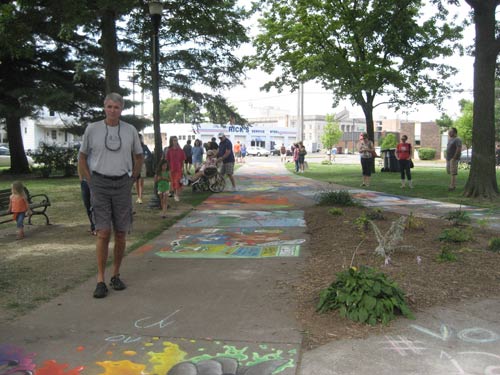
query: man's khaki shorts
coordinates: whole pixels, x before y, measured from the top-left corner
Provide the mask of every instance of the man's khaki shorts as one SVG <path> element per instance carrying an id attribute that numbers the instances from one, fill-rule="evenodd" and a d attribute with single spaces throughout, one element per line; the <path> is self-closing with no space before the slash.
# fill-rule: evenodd
<path id="1" fill-rule="evenodd" d="M 458 160 L 454 159 L 450 160 L 447 160 L 446 164 L 446 168 L 447 174 L 456 175 L 458 174 Z"/>

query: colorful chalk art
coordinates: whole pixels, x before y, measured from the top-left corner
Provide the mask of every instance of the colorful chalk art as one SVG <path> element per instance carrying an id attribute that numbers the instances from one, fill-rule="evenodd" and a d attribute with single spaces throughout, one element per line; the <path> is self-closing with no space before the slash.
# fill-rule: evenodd
<path id="1" fill-rule="evenodd" d="M 305 227 L 304 214 L 302 210 L 278 211 L 256 211 L 234 210 L 214 210 L 212 211 L 195 211 L 174 225 L 174 227 L 204 227 L 206 228 L 221 227 Z"/>
<path id="2" fill-rule="evenodd" d="M 119 336 L 106 338 L 106 349 L 99 353 L 91 363 L 87 363 L 83 358 L 94 350 L 81 345 L 75 347 L 72 357 L 72 365 L 55 359 L 40 359 L 37 355 L 17 346 L 6 344 L 0 345 L 0 375 L 22 374 L 31 375 L 168 375 L 234 375 L 245 374 L 249 375 L 294 374 L 297 360 L 297 348 L 289 344 L 234 345 L 219 341 L 208 341 L 181 339 L 167 341 L 158 337 L 148 338 L 139 338 L 126 344 L 118 341 Z"/>
<path id="3" fill-rule="evenodd" d="M 183 228 L 178 230 L 176 238 L 167 245 L 163 238 L 158 238 L 158 241 L 153 241 L 154 250 L 156 255 L 166 258 L 250 258 L 291 257 L 300 255 L 300 244 L 306 241 L 302 239 L 296 239 L 292 233 L 286 233 L 283 229 L 277 228 L 232 228 L 228 230 L 223 228 Z"/>

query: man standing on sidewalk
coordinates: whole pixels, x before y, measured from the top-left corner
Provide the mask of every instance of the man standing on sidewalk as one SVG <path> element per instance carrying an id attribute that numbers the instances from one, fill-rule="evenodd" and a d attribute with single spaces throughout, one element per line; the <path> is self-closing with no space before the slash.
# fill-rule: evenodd
<path id="1" fill-rule="evenodd" d="M 223 163 L 220 173 L 228 176 L 231 182 L 233 191 L 237 190 L 234 177 L 234 169 L 235 159 L 232 144 L 228 138 L 226 138 L 224 133 L 221 132 L 217 135 L 220 141 L 218 151 L 218 160 L 221 160 Z"/>
<path id="2" fill-rule="evenodd" d="M 452 191 L 456 189 L 456 177 L 458 173 L 458 164 L 461 154 L 462 147 L 462 143 L 461 139 L 457 137 L 458 132 L 456 128 L 452 127 L 448 132 L 449 137 L 447 145 L 446 156 L 446 169 L 448 174 L 451 175 L 450 184 L 448 190 Z"/>
<path id="3" fill-rule="evenodd" d="M 108 289 L 105 283 L 105 269 L 108 257 L 108 251 L 112 228 L 114 231 L 114 246 L 113 275 L 109 285 L 116 290 L 122 290 L 127 287 L 119 277 L 120 268 L 126 245 L 126 235 L 131 223 L 132 203 L 131 191 L 134 183 L 140 174 L 144 158 L 142 146 L 136 129 L 130 124 L 120 121 L 120 117 L 123 107 L 123 98 L 118 93 L 111 93 L 106 96 L 104 103 L 105 119 L 89 125 L 85 131 L 79 155 L 79 168 L 83 176 L 89 183 L 97 236 L 96 247 L 98 272 L 97 277 L 97 284 L 94 294 L 94 298 L 102 298 L 107 295 Z"/>

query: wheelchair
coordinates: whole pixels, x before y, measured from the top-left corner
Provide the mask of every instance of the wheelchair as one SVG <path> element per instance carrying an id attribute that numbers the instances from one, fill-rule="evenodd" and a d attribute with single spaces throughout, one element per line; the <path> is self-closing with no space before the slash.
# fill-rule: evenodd
<path id="1" fill-rule="evenodd" d="M 225 185 L 226 183 L 223 175 L 219 173 L 218 169 L 210 167 L 205 169 L 204 174 L 199 179 L 192 183 L 193 192 L 198 192 L 211 191 L 217 193 L 224 191 Z"/>

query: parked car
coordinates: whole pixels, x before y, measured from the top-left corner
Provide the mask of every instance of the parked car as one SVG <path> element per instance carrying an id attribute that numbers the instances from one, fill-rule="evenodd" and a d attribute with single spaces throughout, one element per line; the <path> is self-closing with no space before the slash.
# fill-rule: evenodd
<path id="1" fill-rule="evenodd" d="M 10 152 L 8 148 L 3 146 L 0 146 L 0 167 L 10 167 L 11 165 L 10 156 Z M 33 159 L 27 155 L 28 163 L 31 167 L 34 163 Z"/>
<path id="2" fill-rule="evenodd" d="M 466 149 L 461 152 L 460 160 L 458 160 L 462 163 L 471 164 L 472 154 L 472 149 Z"/>
<path id="3" fill-rule="evenodd" d="M 262 147 L 254 146 L 249 146 L 251 147 L 247 147 L 247 155 L 256 156 L 268 156 L 272 153 L 270 151 Z"/>

